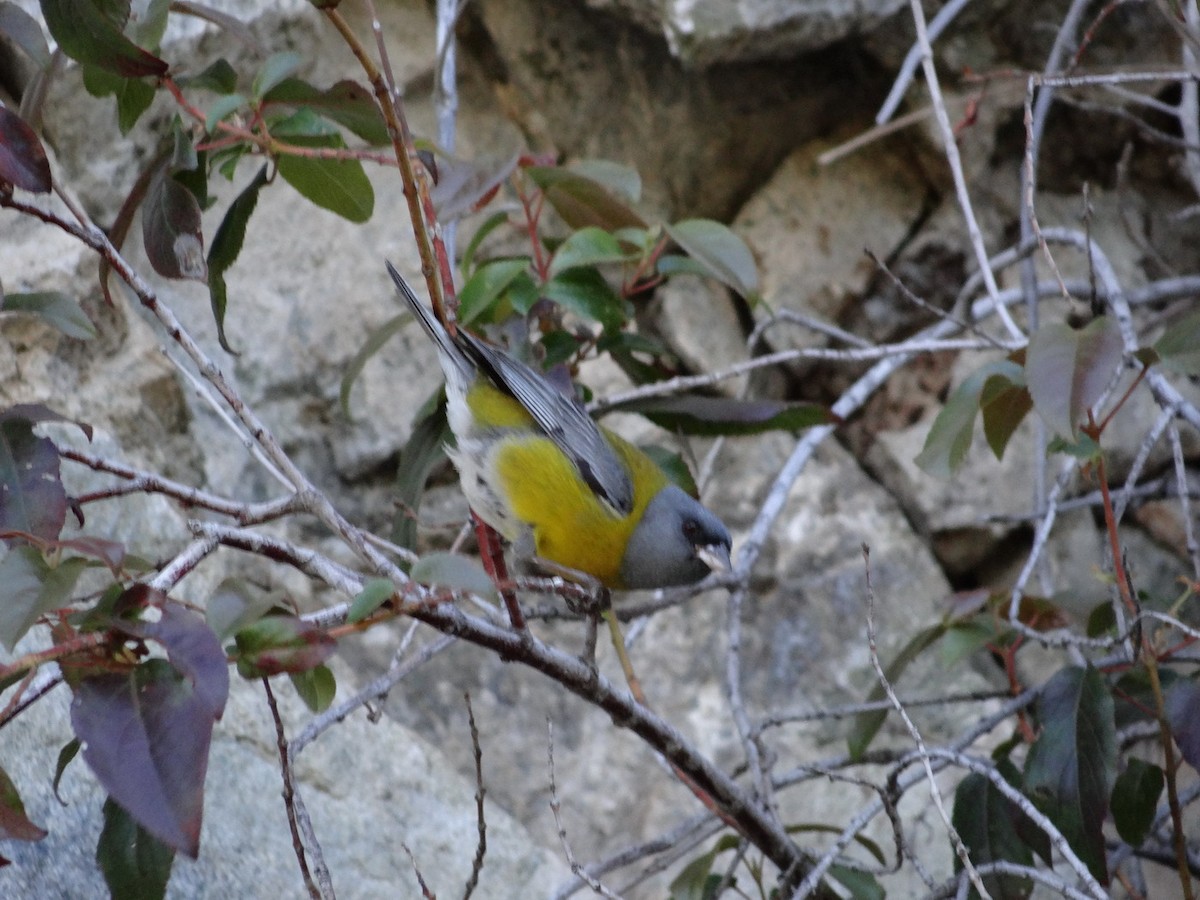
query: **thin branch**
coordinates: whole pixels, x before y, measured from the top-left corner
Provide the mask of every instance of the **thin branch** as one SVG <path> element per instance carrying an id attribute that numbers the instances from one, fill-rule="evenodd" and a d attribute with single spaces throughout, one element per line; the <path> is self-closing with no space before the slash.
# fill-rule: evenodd
<path id="1" fill-rule="evenodd" d="M 469 692 L 464 692 L 464 701 L 466 705 L 470 735 L 474 759 L 476 786 L 476 807 L 478 840 L 470 875 L 464 889 L 463 900 L 469 900 L 477 885 L 483 866 L 487 848 L 487 831 L 484 804 L 486 790 L 484 785 L 482 765 L 482 752 L 479 736 L 471 704 Z"/>

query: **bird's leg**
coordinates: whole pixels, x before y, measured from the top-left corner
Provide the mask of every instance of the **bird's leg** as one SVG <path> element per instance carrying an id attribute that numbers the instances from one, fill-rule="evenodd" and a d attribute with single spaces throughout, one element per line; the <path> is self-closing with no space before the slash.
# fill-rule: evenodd
<path id="1" fill-rule="evenodd" d="M 510 581 L 500 537 L 496 531 L 472 511 L 481 558 L 488 573 L 498 586 Z M 509 587 L 500 590 L 512 627 L 519 631 L 527 631 L 526 622 L 515 592 Z"/>

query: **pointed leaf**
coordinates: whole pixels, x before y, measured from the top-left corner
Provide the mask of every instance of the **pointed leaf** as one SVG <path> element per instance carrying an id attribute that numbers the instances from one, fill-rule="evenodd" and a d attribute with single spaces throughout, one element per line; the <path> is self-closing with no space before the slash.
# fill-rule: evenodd
<path id="1" fill-rule="evenodd" d="M 4 183 L 35 193 L 46 193 L 51 190 L 52 181 L 48 158 L 39 138 L 32 128 L 16 113 L 4 106 L 0 106 L 0 183 Z"/>
<path id="2" fill-rule="evenodd" d="M 325 90 L 319 89 L 299 79 L 287 77 L 264 95 L 264 102 L 303 105 L 336 122 L 372 145 L 381 145 L 390 142 L 387 128 L 373 94 L 366 87 L 352 80 L 342 80 Z"/>
<path id="3" fill-rule="evenodd" d="M 207 266 L 204 258 L 200 208 L 195 196 L 172 176 L 169 166 L 164 162 L 152 178 L 142 208 L 142 234 L 148 258 L 156 272 L 167 278 L 207 281 Z"/>
<path id="4" fill-rule="evenodd" d="M 210 134 L 214 133 L 217 124 L 248 103 L 247 98 L 237 93 L 229 93 L 215 99 L 208 109 L 205 122 L 205 129 Z"/>
<path id="5" fill-rule="evenodd" d="M 258 594 L 242 581 L 230 577 L 221 582 L 207 601 L 205 610 L 207 624 L 221 641 L 231 637 L 238 631 L 261 618 L 273 607 L 274 601 L 269 594 Z"/>
<path id="6" fill-rule="evenodd" d="M 184 678 L 166 660 L 150 659 L 127 674 L 103 674 L 82 680 L 72 701 L 71 716 L 75 733 L 82 740 L 84 758 L 108 793 L 141 826 L 161 842 L 194 858 L 198 851 L 203 809 L 203 790 L 214 718 L 209 704 L 195 692 L 190 681 Z"/>
<path id="7" fill-rule="evenodd" d="M 486 314 L 494 303 L 517 277 L 528 269 L 531 261 L 526 256 L 513 259 L 498 259 L 482 264 L 464 285 L 458 296 L 458 320 L 460 324 L 470 324 Z"/>
<path id="8" fill-rule="evenodd" d="M 571 268 L 625 262 L 636 256 L 626 249 L 608 232 L 596 227 L 588 227 L 575 232 L 557 248 L 551 261 L 549 272 L 551 277 Z"/>
<path id="9" fill-rule="evenodd" d="M 70 763 L 74 760 L 82 745 L 78 738 L 72 738 L 60 750 L 56 763 L 55 773 L 52 785 L 55 796 L 63 806 L 67 805 L 59 794 L 59 787 L 61 779 Z"/>
<path id="10" fill-rule="evenodd" d="M 1165 367 L 1180 374 L 1191 376 L 1200 375 L 1200 310 L 1196 310 L 1172 325 L 1154 345 L 1153 349 L 1158 354 L 1161 364 Z"/>
<path id="11" fill-rule="evenodd" d="M 1125 769 L 1116 780 L 1112 795 L 1112 814 L 1120 838 L 1133 847 L 1139 847 L 1145 839 L 1156 815 L 1158 801 L 1163 789 L 1165 781 L 1163 770 L 1158 766 L 1131 756 Z"/>
<path id="12" fill-rule="evenodd" d="M 220 720 L 229 692 L 229 674 L 225 653 L 213 631 L 200 615 L 174 603 L 166 602 L 166 596 L 143 585 L 135 585 L 125 593 L 144 592 L 147 596 L 137 604 L 154 603 L 160 607 L 161 616 L 158 622 L 122 621 L 117 626 L 121 631 L 145 640 L 152 640 L 163 646 L 172 665 L 190 684 L 195 697 L 214 720 Z"/>
<path id="13" fill-rule="evenodd" d="M 630 203 L 638 203 L 641 198 L 642 185 L 640 176 L 636 169 L 613 161 L 601 159 L 583 159 L 570 162 L 567 167 L 571 171 L 601 185 L 614 195 Z"/>
<path id="14" fill-rule="evenodd" d="M 396 587 L 390 580 L 379 578 L 368 581 L 363 588 L 354 598 L 347 613 L 346 621 L 351 624 L 359 622 L 374 612 L 396 593 Z"/>
<path id="15" fill-rule="evenodd" d="M 73 586 L 86 565 L 86 561 L 78 557 L 61 560 L 57 566 L 50 567 L 37 549 L 27 546 L 17 546 L 6 551 L 0 559 L 0 642 L 10 651 L 42 614 L 69 605 Z"/>
<path id="16" fill-rule="evenodd" d="M 488 599 L 497 599 L 498 595 L 494 583 L 478 561 L 461 555 L 449 553 L 431 553 L 424 556 L 412 567 L 411 576 L 414 581 L 454 591 L 473 593 Z"/>
<path id="17" fill-rule="evenodd" d="M 41 9 L 51 34 L 63 52 L 80 63 L 94 65 L 123 77 L 161 76 L 167 72 L 168 64 L 130 41 L 110 14 L 112 5 L 104 0 L 41 0 Z"/>
<path id="18" fill-rule="evenodd" d="M 323 664 L 303 672 L 289 673 L 289 678 L 297 692 L 311 712 L 318 714 L 328 709 L 336 695 L 336 682 L 333 672 Z"/>
<path id="19" fill-rule="evenodd" d="M 1116 748 L 1113 699 L 1101 675 L 1090 665 L 1086 668 L 1070 667 L 1062 669 L 1046 684 L 1037 707 L 1038 720 L 1043 729 L 1030 749 L 1025 770 L 1025 791 L 1058 828 L 1079 857 L 1102 885 L 1108 883 L 1103 826 L 1116 769 Z"/>
<path id="20" fill-rule="evenodd" d="M 566 270 L 551 279 L 541 288 L 541 296 L 554 301 L 579 317 L 600 323 L 606 332 L 621 329 L 632 313 L 632 308 L 613 289 L 597 270 L 590 268 Z"/>
<path id="21" fill-rule="evenodd" d="M 353 418 L 349 407 L 350 395 L 353 385 L 369 360 L 399 331 L 412 319 L 411 313 L 402 312 L 371 330 L 364 344 L 346 366 L 340 384 L 339 399 L 343 414 L 349 418 Z"/>
<path id="22" fill-rule="evenodd" d="M 278 161 L 278 173 L 302 195 L 318 206 L 335 213 L 352 222 L 360 223 L 368 220 L 373 213 L 374 197 L 373 189 L 359 161 L 354 159 L 328 159 L 284 154 Z M 303 145 L 307 143 L 297 137 L 294 142 Z M 339 138 L 337 145 L 343 145 Z"/>
<path id="23" fill-rule="evenodd" d="M 671 482 L 694 498 L 698 498 L 699 491 L 688 465 L 682 455 L 654 445 L 639 445 L 639 449 L 646 453 L 667 476 Z"/>
<path id="24" fill-rule="evenodd" d="M 568 226 L 574 229 L 595 226 L 611 231 L 626 227 L 645 227 L 646 223 L 634 210 L 613 196 L 606 186 L 593 179 L 562 168 L 550 167 L 530 167 L 523 170 L 542 190 L 547 200 Z"/>
<path id="25" fill-rule="evenodd" d="M 1108 316 L 1100 316 L 1079 332 L 1059 323 L 1044 325 L 1032 336 L 1026 353 L 1025 378 L 1035 408 L 1047 424 L 1062 438 L 1073 438 L 1077 428 L 1115 373 L 1122 358 L 1123 344 L 1118 324 Z"/>
<path id="26" fill-rule="evenodd" d="M 271 614 L 238 631 L 235 638 L 238 671 L 244 678 L 258 678 L 286 672 L 300 672 L 313 668 L 329 657 L 336 648 L 335 640 L 319 628 L 291 615 Z"/>
<path id="27" fill-rule="evenodd" d="M 98 66 L 87 65 L 83 67 L 83 81 L 86 89 L 93 97 L 115 96 L 118 115 L 118 126 L 122 135 L 127 135 L 141 116 L 151 105 L 156 93 L 155 87 L 151 82 L 138 78 L 124 78 Z"/>
<path id="28" fill-rule="evenodd" d="M 0 840 L 12 840 L 35 841 L 43 839 L 48 833 L 27 818 L 24 805 L 14 783 L 3 768 L 0 768 Z"/>
<path id="29" fill-rule="evenodd" d="M 10 410 L 11 415 L 0 419 L 0 532 L 21 531 L 46 539 L 55 539 L 64 525 L 67 507 L 65 490 L 61 482 L 59 454 L 52 440 L 34 435 L 31 421 Z"/>
<path id="30" fill-rule="evenodd" d="M 475 231 L 461 255 L 460 266 L 464 274 L 469 276 L 474 266 L 474 257 L 481 244 L 491 232 L 508 221 L 508 214 L 505 210 L 494 213 L 485 220 Z"/>
<path id="31" fill-rule="evenodd" d="M 952 821 L 976 865 L 1001 861 L 1032 867 L 1034 854 L 1017 833 L 1015 818 L 1021 813 L 983 774 L 969 772 L 960 783 L 955 792 Z M 1022 900 L 1032 893 L 1032 882 L 1028 879 L 1007 875 L 984 876 L 984 885 L 995 900 Z M 955 872 L 960 871 L 963 863 L 955 857 Z"/>
<path id="32" fill-rule="evenodd" d="M 1168 689 L 1165 701 L 1167 717 L 1175 740 L 1185 761 L 1194 769 L 1200 770 L 1200 684 L 1190 679 L 1180 679 Z"/>
<path id="33" fill-rule="evenodd" d="M 208 257 L 210 302 L 217 328 L 219 343 L 228 352 L 234 352 L 225 338 L 224 323 L 227 306 L 227 291 L 224 275 L 237 259 L 243 247 L 248 221 L 256 206 L 259 192 L 267 182 L 267 166 L 263 165 L 253 179 L 231 204 L 213 238 Z"/>
<path id="34" fill-rule="evenodd" d="M 41 27 L 37 20 L 13 2 L 2 2 L 0 6 L 0 33 L 8 38 L 29 56 L 39 70 L 43 70 L 50 64 L 50 52 Z"/>
<path id="35" fill-rule="evenodd" d="M 1015 383 L 1004 375 L 993 375 L 985 381 L 979 402 L 982 413 L 984 436 L 997 459 L 1002 459 L 1004 451 L 1012 436 L 1032 407 L 1032 399 L 1023 382 Z"/>
<path id="36" fill-rule="evenodd" d="M 475 160 L 467 160 L 446 156 L 438 156 L 437 182 L 430 192 L 439 219 L 443 224 L 460 218 L 486 205 L 516 168 L 519 156 L 515 155 L 494 158 L 486 157 Z"/>
<path id="37" fill-rule="evenodd" d="M 392 526 L 391 539 L 399 545 L 412 549 L 416 548 L 418 514 L 427 481 L 433 469 L 446 459 L 445 446 L 454 439 L 446 418 L 446 404 L 444 390 L 439 388 L 433 398 L 424 405 L 415 422 L 409 440 L 401 452 L 394 485 L 397 510 Z"/>
<path id="38" fill-rule="evenodd" d="M 180 76 L 175 79 L 179 85 L 196 89 L 205 90 L 220 94 L 233 94 L 236 90 L 238 78 L 237 73 L 227 60 L 220 58 L 196 75 L 188 76 Z"/>
<path id="39" fill-rule="evenodd" d="M 112 897 L 124 900 L 161 900 L 165 896 L 175 852 L 143 828 L 118 804 L 108 797 L 103 808 L 104 825 L 96 848 L 96 858 Z"/>
<path id="40" fill-rule="evenodd" d="M 303 65 L 304 59 L 300 54 L 292 51 L 282 51 L 274 54 L 267 59 L 255 77 L 252 87 L 252 95 L 257 98 L 264 98 L 267 93 L 298 70 Z"/>
<path id="41" fill-rule="evenodd" d="M 708 275 L 729 287 L 748 300 L 758 294 L 758 274 L 753 255 L 743 240 L 726 225 L 712 220 L 702 219 L 692 219 L 664 226 L 667 233 L 692 258 L 704 266 Z"/>
<path id="42" fill-rule="evenodd" d="M 650 397 L 616 405 L 612 410 L 639 413 L 668 431 L 707 436 L 726 435 L 752 435 L 774 430 L 794 431 L 818 425 L 835 423 L 841 420 L 827 408 L 816 404 L 767 400 L 752 400 L 694 395 Z"/>
<path id="43" fill-rule="evenodd" d="M 951 394 L 933 422 L 922 450 L 915 459 L 917 466 L 933 477 L 948 478 L 960 468 L 970 447 L 984 385 L 994 376 L 1003 377 L 1014 383 L 1022 378 L 1021 368 L 1008 359 L 986 364 L 966 378 Z"/>
<path id="44" fill-rule="evenodd" d="M 28 313 L 36 316 L 70 337 L 83 340 L 94 338 L 97 334 L 95 327 L 77 301 L 63 293 L 51 291 L 47 292 L 17 293 L 4 295 L 0 300 L 0 311 Z"/>
<path id="45" fill-rule="evenodd" d="M 909 665 L 946 632 L 945 624 L 939 624 L 916 633 L 884 669 L 888 681 L 894 685 Z M 846 739 L 851 759 L 860 759 L 883 724 L 887 715 L 887 710 L 877 710 L 856 715 L 851 732 Z M 880 701 L 887 696 L 882 684 L 877 684 L 867 697 L 868 702 Z"/>

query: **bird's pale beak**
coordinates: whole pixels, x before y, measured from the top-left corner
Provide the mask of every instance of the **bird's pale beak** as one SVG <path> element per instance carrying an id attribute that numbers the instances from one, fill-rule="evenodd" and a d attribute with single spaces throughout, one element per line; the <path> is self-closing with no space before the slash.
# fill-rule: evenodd
<path id="1" fill-rule="evenodd" d="M 732 571 L 732 567 L 729 548 L 723 544 L 710 544 L 696 547 L 696 556 L 708 566 L 713 572 L 726 573 Z"/>

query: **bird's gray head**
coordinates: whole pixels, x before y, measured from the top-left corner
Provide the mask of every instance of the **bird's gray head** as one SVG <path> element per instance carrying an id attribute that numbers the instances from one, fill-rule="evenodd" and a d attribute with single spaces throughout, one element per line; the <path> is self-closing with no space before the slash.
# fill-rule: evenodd
<path id="1" fill-rule="evenodd" d="M 626 547 L 620 572 L 625 589 L 649 589 L 695 583 L 714 569 L 729 569 L 731 540 L 728 530 L 715 515 L 675 485 L 669 485 L 661 490 L 647 506 Z"/>

